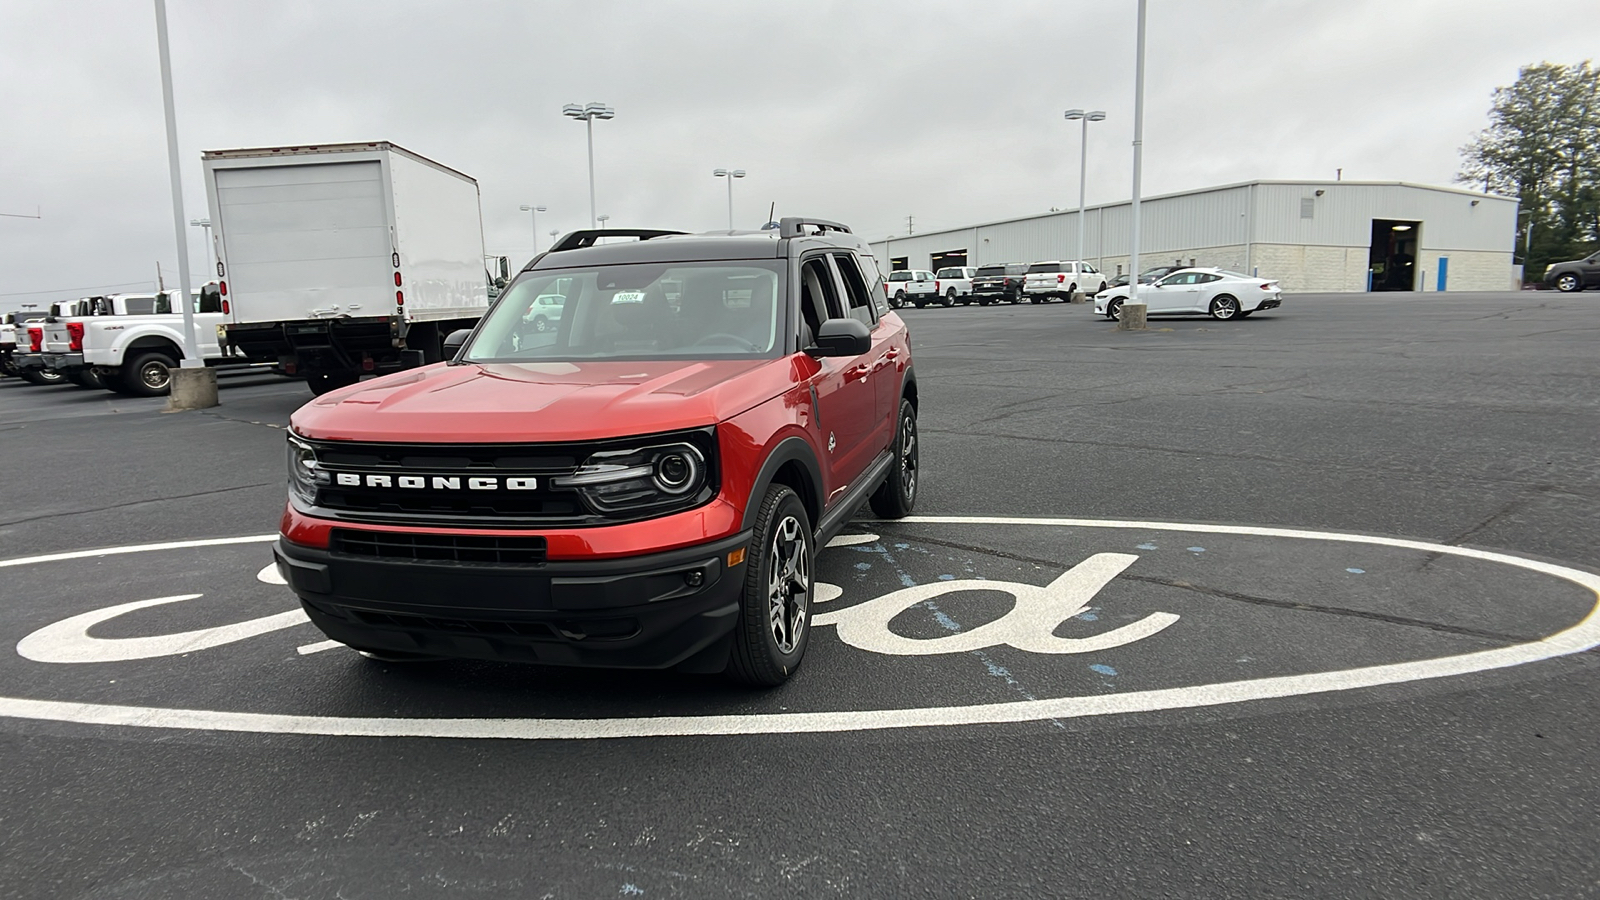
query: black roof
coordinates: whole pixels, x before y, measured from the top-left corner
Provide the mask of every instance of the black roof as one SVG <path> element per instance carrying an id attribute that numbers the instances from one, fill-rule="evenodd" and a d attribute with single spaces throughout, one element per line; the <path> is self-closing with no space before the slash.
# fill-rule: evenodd
<path id="1" fill-rule="evenodd" d="M 695 234 L 661 234 L 642 240 L 603 244 L 599 243 L 575 249 L 547 251 L 529 262 L 524 270 L 650 262 L 670 262 L 784 258 L 811 248 L 844 247 L 871 254 L 868 244 L 854 234 L 834 232 L 785 238 L 776 230 L 713 232 Z M 568 240 L 563 238 L 556 243 L 557 248 Z"/>

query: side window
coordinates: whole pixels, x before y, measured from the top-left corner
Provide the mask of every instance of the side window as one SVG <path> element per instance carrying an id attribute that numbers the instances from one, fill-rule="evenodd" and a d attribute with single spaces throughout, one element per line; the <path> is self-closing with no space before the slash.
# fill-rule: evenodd
<path id="1" fill-rule="evenodd" d="M 856 319 L 871 328 L 877 319 L 868 289 L 852 253 L 836 253 L 833 257 L 845 290 L 848 306 L 847 315 Z"/>
<path id="2" fill-rule="evenodd" d="M 814 341 L 816 333 L 823 322 L 830 318 L 844 317 L 835 288 L 833 275 L 824 258 L 820 256 L 804 261 L 801 271 L 801 296 L 802 330 L 799 341 L 802 347 L 808 346 Z"/>
<path id="3" fill-rule="evenodd" d="M 1219 281 L 1221 280 L 1221 276 L 1216 274 L 1208 273 L 1202 275 L 1197 279 L 1198 283 L 1209 283 Z"/>
<path id="4" fill-rule="evenodd" d="M 875 256 L 856 254 L 857 258 L 879 319 L 889 312 L 887 292 L 882 289 L 883 280 Z"/>
<path id="5" fill-rule="evenodd" d="M 169 314 L 173 312 L 171 304 L 171 298 L 170 293 L 163 293 L 157 295 L 155 302 L 155 310 L 156 314 Z"/>

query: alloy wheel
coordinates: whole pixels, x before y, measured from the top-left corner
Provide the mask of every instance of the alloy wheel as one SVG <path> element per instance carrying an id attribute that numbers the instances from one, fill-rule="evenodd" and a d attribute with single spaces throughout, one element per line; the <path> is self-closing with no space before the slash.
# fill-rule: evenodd
<path id="1" fill-rule="evenodd" d="M 1226 320 L 1234 318 L 1240 310 L 1240 306 L 1237 300 L 1230 296 L 1223 296 L 1215 299 L 1212 304 L 1211 315 L 1218 320 Z"/>
<path id="2" fill-rule="evenodd" d="M 146 387 L 152 390 L 159 391 L 168 388 L 171 376 L 170 371 L 167 366 L 157 360 L 150 360 L 141 365 L 138 373 L 141 383 Z"/>
<path id="3" fill-rule="evenodd" d="M 769 629 L 779 652 L 786 655 L 794 652 L 800 645 L 806 625 L 806 613 L 811 590 L 811 579 L 807 540 L 803 525 L 793 516 L 787 516 L 774 527 L 769 556 L 768 601 Z"/>
<path id="4" fill-rule="evenodd" d="M 912 414 L 902 417 L 900 440 L 900 476 L 903 492 L 908 501 L 914 500 L 917 486 L 918 454 L 918 445 L 915 418 Z"/>

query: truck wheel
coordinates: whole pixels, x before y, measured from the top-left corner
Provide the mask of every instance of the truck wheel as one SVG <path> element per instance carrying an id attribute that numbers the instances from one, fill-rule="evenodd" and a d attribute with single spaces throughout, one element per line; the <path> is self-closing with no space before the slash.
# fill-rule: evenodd
<path id="1" fill-rule="evenodd" d="M 19 376 L 19 371 L 9 354 L 0 358 L 0 375 L 11 376 Z"/>
<path id="2" fill-rule="evenodd" d="M 39 369 L 28 369 L 20 371 L 20 377 L 29 383 L 40 386 L 57 385 L 65 383 L 66 379 L 61 373 Z"/>
<path id="3" fill-rule="evenodd" d="M 896 309 L 903 308 L 907 299 L 907 294 L 903 291 L 897 291 L 891 300 L 891 306 Z"/>
<path id="4" fill-rule="evenodd" d="M 896 519 L 909 515 L 914 507 L 918 487 L 919 465 L 919 449 L 916 425 L 916 409 L 908 399 L 902 399 L 898 425 L 893 446 L 894 461 L 883 483 L 871 497 L 869 502 L 874 513 L 882 518 Z"/>
<path id="5" fill-rule="evenodd" d="M 1562 292 L 1575 292 L 1581 290 L 1582 286 L 1580 279 L 1574 273 L 1565 273 L 1555 278 L 1555 285 L 1558 290 Z"/>
<path id="6" fill-rule="evenodd" d="M 734 680 L 751 686 L 777 686 L 793 674 L 801 663 L 809 638 L 813 589 L 814 537 L 807 513 L 797 494 L 785 484 L 769 486 L 759 508 L 748 557 L 738 619 L 732 637 L 732 650 L 725 674 Z"/>
<path id="7" fill-rule="evenodd" d="M 946 308 L 951 308 L 956 304 L 957 298 L 957 290 L 953 287 L 948 289 L 945 296 L 945 300 L 943 304 Z"/>
<path id="8" fill-rule="evenodd" d="M 121 367 L 122 382 L 128 393 L 137 396 L 161 396 L 170 392 L 171 370 L 177 367 L 177 361 L 167 354 L 159 351 L 150 351 L 136 354 Z"/>
<path id="9" fill-rule="evenodd" d="M 333 373 L 316 373 L 307 375 L 306 380 L 314 395 L 320 396 L 337 389 L 355 384 L 360 378 L 359 373 L 339 372 Z"/>

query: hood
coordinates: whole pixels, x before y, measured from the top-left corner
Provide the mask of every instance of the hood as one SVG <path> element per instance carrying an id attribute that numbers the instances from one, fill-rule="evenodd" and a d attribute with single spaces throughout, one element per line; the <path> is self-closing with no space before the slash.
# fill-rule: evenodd
<path id="1" fill-rule="evenodd" d="M 688 429 L 717 424 L 793 386 L 789 359 L 755 360 L 549 362 L 534 364 L 439 364 L 389 375 L 331 392 L 301 407 L 290 419 L 295 432 L 311 439 L 435 443 L 545 442 L 587 440 Z"/>

